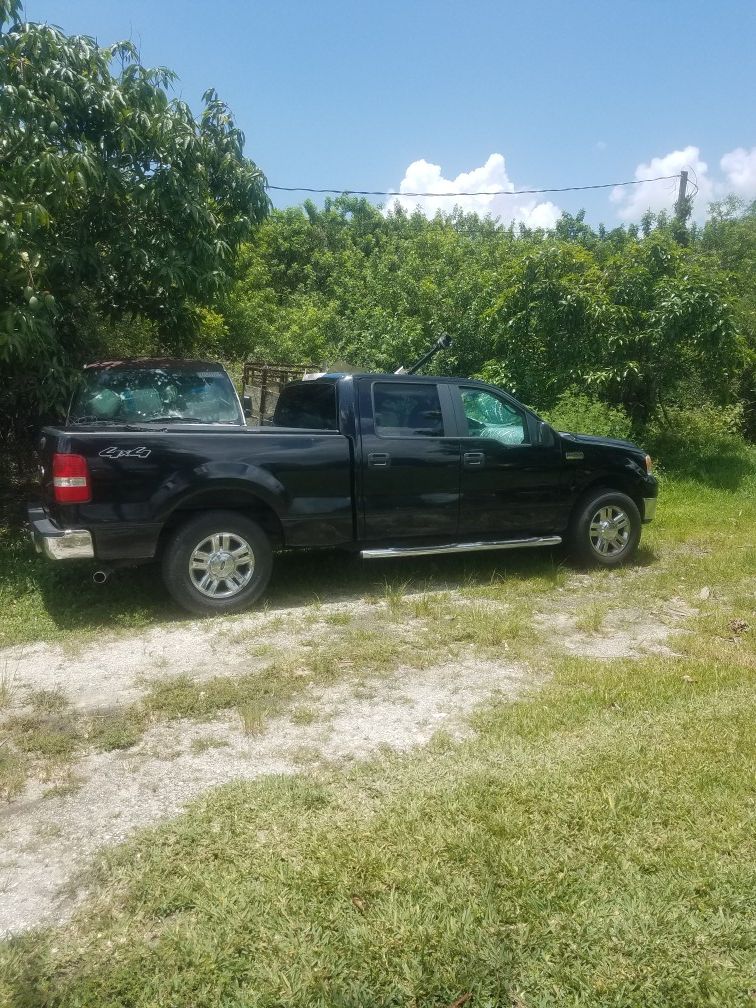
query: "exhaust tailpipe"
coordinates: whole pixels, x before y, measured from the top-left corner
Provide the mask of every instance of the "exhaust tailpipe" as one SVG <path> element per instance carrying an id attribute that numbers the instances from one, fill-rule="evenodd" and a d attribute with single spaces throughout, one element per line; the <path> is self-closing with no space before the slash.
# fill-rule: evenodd
<path id="1" fill-rule="evenodd" d="M 95 584 L 101 585 L 106 583 L 110 576 L 111 571 L 106 569 L 101 569 L 95 571 L 92 576 L 92 579 Z"/>

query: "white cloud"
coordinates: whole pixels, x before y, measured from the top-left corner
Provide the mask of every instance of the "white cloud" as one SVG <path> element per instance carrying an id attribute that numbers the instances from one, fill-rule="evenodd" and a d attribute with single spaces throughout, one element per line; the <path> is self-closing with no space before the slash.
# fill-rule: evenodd
<path id="1" fill-rule="evenodd" d="M 456 206 L 466 212 L 475 212 L 482 216 L 489 215 L 500 218 L 503 223 L 522 223 L 529 227 L 552 228 L 562 212 L 552 201 L 539 201 L 536 196 L 479 195 L 494 190 L 514 191 L 515 185 L 508 177 L 504 156 L 494 152 L 483 166 L 461 173 L 454 179 L 443 178 L 440 166 L 421 159 L 409 164 L 399 187 L 400 194 L 419 193 L 475 193 L 469 196 L 421 196 L 401 195 L 390 199 L 386 207 L 388 213 L 398 202 L 409 214 L 418 208 L 430 219 L 439 211 L 448 213 Z"/>
<path id="2" fill-rule="evenodd" d="M 748 199 L 756 197 L 756 146 L 749 151 L 741 147 L 724 154 L 720 161 L 720 167 L 725 174 L 726 180 L 724 187 L 727 193 L 731 192 Z"/>
<path id="3" fill-rule="evenodd" d="M 694 216 L 701 218 L 705 216 L 709 203 L 716 195 L 717 187 L 708 174 L 708 166 L 700 157 L 699 147 L 688 146 L 683 149 L 674 151 L 661 157 L 652 158 L 648 163 L 642 163 L 637 166 L 634 178 L 640 180 L 679 174 L 684 169 L 689 170 L 691 179 L 698 187 L 694 207 Z M 641 183 L 633 186 L 615 187 L 610 194 L 611 201 L 618 205 L 617 214 L 624 221 L 638 221 L 647 210 L 658 212 L 662 210 L 673 212 L 678 190 L 678 179 L 669 179 L 662 181 Z"/>

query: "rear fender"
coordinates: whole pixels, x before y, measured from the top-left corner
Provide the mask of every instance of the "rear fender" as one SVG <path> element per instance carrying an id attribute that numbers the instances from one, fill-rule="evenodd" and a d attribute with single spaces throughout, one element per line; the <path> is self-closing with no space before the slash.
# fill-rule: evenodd
<path id="1" fill-rule="evenodd" d="M 235 499 L 241 496 L 260 501 L 273 511 L 280 518 L 288 512 L 290 504 L 289 496 L 283 485 L 267 471 L 257 466 L 231 462 L 209 462 L 197 467 L 188 474 L 174 475 L 164 483 L 153 497 L 152 508 L 155 520 L 163 522 L 176 510 L 191 508 L 193 500 L 215 493 L 219 494 L 218 506 L 222 508 L 224 493 Z"/>

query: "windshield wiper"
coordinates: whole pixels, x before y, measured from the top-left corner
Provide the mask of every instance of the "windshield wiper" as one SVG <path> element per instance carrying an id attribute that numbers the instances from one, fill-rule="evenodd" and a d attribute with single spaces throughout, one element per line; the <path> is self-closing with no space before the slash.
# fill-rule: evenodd
<path id="1" fill-rule="evenodd" d="M 134 424 L 123 421 L 115 420 L 91 419 L 87 417 L 65 420 L 65 425 L 88 426 L 97 426 L 118 427 L 130 431 L 140 430 Z"/>
<path id="2" fill-rule="evenodd" d="M 212 424 L 220 422 L 218 421 L 209 421 L 194 417 L 165 415 L 165 416 L 150 417 L 139 421 L 141 423 L 172 422 L 183 422 L 205 424 Z"/>

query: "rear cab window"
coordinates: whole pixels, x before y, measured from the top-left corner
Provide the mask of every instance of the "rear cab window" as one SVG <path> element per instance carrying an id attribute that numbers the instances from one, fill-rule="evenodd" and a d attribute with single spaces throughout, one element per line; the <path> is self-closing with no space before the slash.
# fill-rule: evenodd
<path id="1" fill-rule="evenodd" d="M 336 387 L 334 382 L 305 381 L 291 384 L 283 388 L 277 402 L 271 422 L 272 426 L 333 431 L 338 430 Z"/>
<path id="2" fill-rule="evenodd" d="M 373 406 L 375 434 L 380 437 L 444 437 L 444 425 L 441 404 L 437 385 L 428 383 L 412 383 L 403 382 L 375 382 L 373 386 Z"/>

